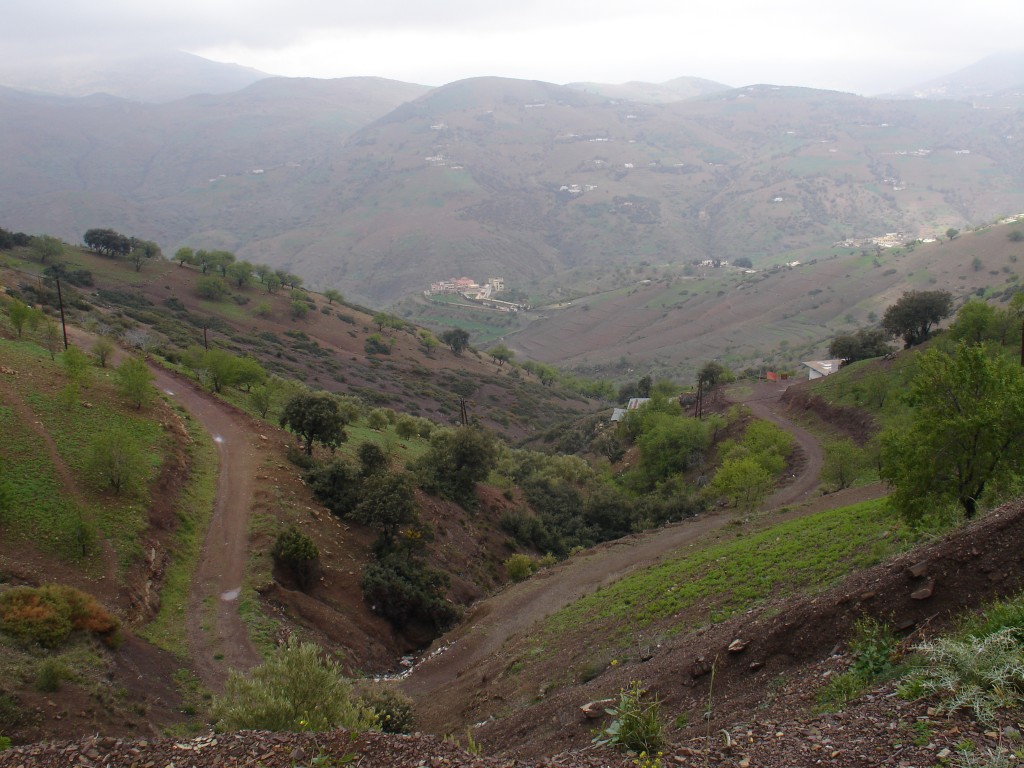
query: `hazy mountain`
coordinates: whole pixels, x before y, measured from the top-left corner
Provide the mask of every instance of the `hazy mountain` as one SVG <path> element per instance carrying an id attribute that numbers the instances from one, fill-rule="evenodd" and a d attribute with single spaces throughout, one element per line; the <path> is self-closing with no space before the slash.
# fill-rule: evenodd
<path id="1" fill-rule="evenodd" d="M 196 94 L 219 94 L 238 90 L 269 76 L 257 70 L 232 64 L 219 63 L 180 51 L 165 51 L 127 57 L 111 56 L 49 56 L 45 58 L 0 61 L 0 85 L 22 90 L 66 96 L 87 96 L 99 92 L 137 101 L 157 103 L 172 101 Z"/>
<path id="2" fill-rule="evenodd" d="M 985 58 L 961 70 L 898 92 L 896 96 L 935 99 L 949 99 L 973 102 L 983 106 L 1021 108 L 1024 104 L 1024 51 L 999 53 Z"/>
<path id="3" fill-rule="evenodd" d="M 538 81 L 474 78 L 435 89 L 374 79 L 302 80 L 274 78 L 224 96 L 196 96 L 166 105 L 146 105 L 108 98 L 73 100 L 0 94 L 0 225 L 31 232 L 52 232 L 76 241 L 88 227 L 109 226 L 157 241 L 170 253 L 181 245 L 230 248 L 245 258 L 298 271 L 313 285 L 338 287 L 349 296 L 377 304 L 389 302 L 452 274 L 497 275 L 532 293 L 571 283 L 582 270 L 748 256 L 756 265 L 796 250 L 822 248 L 835 241 L 901 231 L 922 236 L 1024 210 L 1024 154 L 1019 147 L 1024 113 L 977 109 L 957 101 L 868 99 L 844 93 L 756 85 L 664 105 L 632 102 Z"/>
<path id="4" fill-rule="evenodd" d="M 656 104 L 675 102 L 723 91 L 730 90 L 730 86 L 704 79 L 692 77 L 681 77 L 661 83 L 651 83 L 636 81 L 619 84 L 611 84 L 588 82 L 568 83 L 566 87 L 610 98 Z"/>

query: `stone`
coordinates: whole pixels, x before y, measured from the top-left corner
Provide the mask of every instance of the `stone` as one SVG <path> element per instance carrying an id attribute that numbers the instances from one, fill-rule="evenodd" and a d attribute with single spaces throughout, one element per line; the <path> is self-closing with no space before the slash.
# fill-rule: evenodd
<path id="1" fill-rule="evenodd" d="M 930 598 L 934 595 L 935 581 L 931 579 L 928 583 L 911 593 L 911 599 L 916 600 L 925 600 Z"/>
<path id="2" fill-rule="evenodd" d="M 590 719 L 597 719 L 605 714 L 605 708 L 616 701 L 613 697 L 608 699 L 596 700 L 581 706 L 580 709 L 585 718 Z"/>
<path id="3" fill-rule="evenodd" d="M 921 561 L 909 567 L 908 572 L 911 578 L 921 578 L 927 574 L 930 563 L 927 561 Z"/>
<path id="4" fill-rule="evenodd" d="M 729 645 L 727 649 L 729 653 L 740 653 L 746 648 L 750 641 L 736 638 Z"/>

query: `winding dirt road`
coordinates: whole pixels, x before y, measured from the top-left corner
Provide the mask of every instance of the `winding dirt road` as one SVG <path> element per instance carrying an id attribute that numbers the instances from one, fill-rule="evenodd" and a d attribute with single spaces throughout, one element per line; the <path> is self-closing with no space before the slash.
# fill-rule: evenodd
<path id="1" fill-rule="evenodd" d="M 189 593 L 186 630 L 190 654 L 197 672 L 205 685 L 212 690 L 221 690 L 229 669 L 247 670 L 262 661 L 260 655 L 251 642 L 238 610 L 247 559 L 248 528 L 255 477 L 260 461 L 254 430 L 247 417 L 200 389 L 194 382 L 156 366 L 151 366 L 157 387 L 178 401 L 207 430 L 217 447 L 220 465 L 215 506 Z"/>
<path id="2" fill-rule="evenodd" d="M 215 505 L 188 596 L 186 635 L 195 670 L 207 689 L 221 691 L 229 669 L 247 670 L 262 660 L 251 642 L 238 610 L 247 560 L 248 527 L 256 473 L 261 461 L 256 442 L 256 431 L 247 416 L 209 394 L 196 383 L 152 363 L 147 363 L 154 376 L 154 386 L 181 404 L 208 433 L 216 444 L 219 462 L 218 485 Z M 68 327 L 69 337 L 82 349 L 89 349 L 97 338 L 83 329 Z M 116 365 L 128 355 L 122 349 L 116 349 L 111 362 Z"/>
<path id="3" fill-rule="evenodd" d="M 632 571 L 655 564 L 672 551 L 694 543 L 720 529 L 736 517 L 733 511 L 719 511 L 597 546 L 582 556 L 570 558 L 526 581 L 509 587 L 500 593 L 477 604 L 459 627 L 435 643 L 434 652 L 416 667 L 403 683 L 404 690 L 415 699 L 422 700 L 473 668 L 483 659 L 496 652 L 513 636 L 527 633 L 542 619 L 604 585 L 612 583 Z M 767 419 L 793 434 L 805 458 L 795 478 L 768 498 L 762 507 L 762 512 L 789 506 L 794 507 L 775 519 L 782 520 L 881 496 L 886 491 L 879 485 L 856 488 L 822 497 L 815 495 L 823 462 L 823 449 L 818 439 L 783 415 L 780 398 L 786 387 L 771 383 L 757 386 L 743 401 L 760 418 Z"/>

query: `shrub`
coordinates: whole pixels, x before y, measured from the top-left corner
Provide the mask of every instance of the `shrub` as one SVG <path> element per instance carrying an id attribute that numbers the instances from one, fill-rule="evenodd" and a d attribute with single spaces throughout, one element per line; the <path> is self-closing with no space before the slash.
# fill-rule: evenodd
<path id="1" fill-rule="evenodd" d="M 940 696 L 939 711 L 952 712 L 962 709 L 969 709 L 979 722 L 986 724 L 994 721 L 997 708 L 1018 704 L 1024 697 L 1024 656 L 1021 643 L 1021 631 L 1012 627 L 1007 627 L 984 637 L 970 637 L 963 639 L 948 637 L 919 644 L 915 649 L 922 657 L 923 663 L 910 673 L 903 691 L 923 695 L 934 694 Z"/>
<path id="2" fill-rule="evenodd" d="M 50 658 L 44 660 L 40 665 L 38 670 L 36 682 L 36 689 L 41 692 L 53 693 L 60 689 L 61 681 L 70 677 L 69 671 L 65 666 L 55 659 Z"/>
<path id="3" fill-rule="evenodd" d="M 360 693 L 359 702 L 365 707 L 375 712 L 380 730 L 385 733 L 400 734 L 409 734 L 413 732 L 414 726 L 414 712 L 412 699 L 394 687 L 379 685 Z"/>
<path id="4" fill-rule="evenodd" d="M 871 683 L 892 673 L 896 667 L 895 657 L 898 647 L 897 640 L 888 626 L 870 617 L 863 617 L 854 623 L 854 635 L 850 642 L 850 650 L 853 660 L 849 670 L 833 678 L 818 694 L 818 703 L 827 709 L 837 708 L 860 696 Z"/>
<path id="5" fill-rule="evenodd" d="M 614 718 L 594 737 L 593 744 L 619 747 L 639 753 L 644 752 L 651 754 L 664 744 L 663 726 L 660 717 L 660 702 L 656 697 L 646 704 L 642 699 L 647 692 L 640 681 L 632 680 L 627 688 L 621 689 L 618 702 L 605 711 Z"/>
<path id="6" fill-rule="evenodd" d="M 535 571 L 535 565 L 533 559 L 522 553 L 512 554 L 503 564 L 509 577 L 516 582 L 521 582 L 528 578 Z"/>
<path id="7" fill-rule="evenodd" d="M 273 548 L 272 553 L 275 563 L 289 571 L 304 592 L 313 582 L 318 571 L 319 552 L 317 547 L 310 537 L 302 533 L 295 526 L 291 526 L 279 534 Z"/>
<path id="8" fill-rule="evenodd" d="M 46 648 L 56 648 L 65 643 L 72 631 L 78 630 L 96 634 L 107 646 L 116 647 L 120 642 L 120 622 L 98 603 L 93 597 L 74 588 L 62 585 L 47 585 L 39 588 L 23 587 L 14 587 L 0 594 L 0 630 L 27 644 L 34 643 Z"/>
<path id="9" fill-rule="evenodd" d="M 123 493 L 130 495 L 141 491 L 148 474 L 148 460 L 142 448 L 132 435 L 122 427 L 114 425 L 94 437 L 89 447 L 85 465 L 85 471 L 90 481 L 99 488 L 109 488 L 119 495 Z"/>
<path id="10" fill-rule="evenodd" d="M 306 476 L 306 481 L 315 496 L 337 517 L 346 517 L 352 513 L 360 501 L 361 478 L 358 470 L 344 460 L 336 460 L 325 466 L 311 471 Z"/>
<path id="11" fill-rule="evenodd" d="M 450 626 L 459 616 L 459 610 L 444 598 L 444 591 L 450 582 L 447 574 L 431 568 L 419 559 L 408 553 L 388 553 L 377 562 L 366 566 L 361 577 L 361 585 L 365 599 L 373 611 L 388 618 L 396 628 L 400 629 L 410 625 L 424 626 L 435 631 L 442 631 Z"/>
<path id="12" fill-rule="evenodd" d="M 403 415 L 396 421 L 395 429 L 397 436 L 403 439 L 412 439 L 418 435 L 418 426 L 416 418 L 408 415 Z"/>
<path id="13" fill-rule="evenodd" d="M 226 297 L 229 291 L 227 286 L 219 277 L 203 277 L 198 280 L 196 286 L 196 293 L 200 298 L 211 301 L 219 301 Z"/>
<path id="14" fill-rule="evenodd" d="M 324 657 L 321 649 L 313 643 L 301 643 L 293 638 L 278 648 L 269 660 L 252 670 L 248 678 L 234 670 L 229 672 L 224 695 L 214 700 L 212 714 L 220 730 L 323 731 L 340 727 L 355 731 L 364 731 L 377 727 L 377 718 L 373 711 L 353 696 L 350 682 L 343 677 L 337 663 Z"/>

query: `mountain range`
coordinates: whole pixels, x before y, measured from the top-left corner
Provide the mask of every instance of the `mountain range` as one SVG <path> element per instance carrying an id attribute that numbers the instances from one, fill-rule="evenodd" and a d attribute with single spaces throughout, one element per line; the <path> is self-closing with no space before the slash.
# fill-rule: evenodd
<path id="1" fill-rule="evenodd" d="M 571 285 L 588 271 L 644 262 L 668 264 L 745 257 L 762 266 L 828 248 L 833 241 L 901 232 L 915 237 L 984 223 L 1024 209 L 1024 129 L 1021 109 L 980 109 L 963 100 L 867 98 L 842 93 L 772 85 L 735 88 L 684 77 L 664 84 L 556 84 L 480 77 L 435 88 L 375 78 L 313 79 L 263 78 L 226 93 L 195 94 L 172 101 L 110 95 L 57 96 L 0 88 L 0 208 L 5 228 L 57 234 L 76 243 L 88 227 L 107 226 L 158 242 L 170 254 L 181 245 L 234 250 L 240 257 L 295 271 L 316 287 L 335 286 L 358 300 L 384 305 L 453 275 L 500 276 L 526 294 L 545 296 Z M 1003 66 L 981 63 L 923 91 L 931 95 L 1013 94 L 1016 75 Z M 232 77 L 257 78 L 260 73 L 227 68 Z"/>

